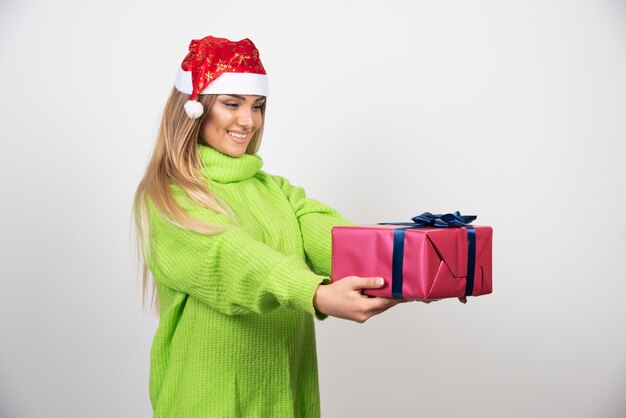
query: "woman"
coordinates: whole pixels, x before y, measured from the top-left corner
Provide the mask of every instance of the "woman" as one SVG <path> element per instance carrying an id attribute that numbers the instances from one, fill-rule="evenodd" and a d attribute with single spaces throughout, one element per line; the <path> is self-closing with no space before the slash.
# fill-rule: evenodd
<path id="1" fill-rule="evenodd" d="M 303 189 L 291 185 L 286 179 L 260 171 L 263 161 L 256 154 L 261 141 L 267 94 L 267 78 L 256 48 L 248 38 L 235 43 L 223 38 L 208 37 L 192 41 L 164 110 L 154 153 L 135 195 L 135 215 L 145 261 L 144 290 L 149 267 L 157 285 L 160 318 L 151 353 L 150 395 L 155 417 L 314 417 L 320 415 L 317 367 L 313 316 L 323 319 L 328 315 L 361 322 L 397 304 L 400 300 L 361 297 L 361 289 L 379 287 L 383 279 L 352 277 L 330 284 L 331 226 L 351 224 L 334 210 L 313 199 L 306 199 Z"/>

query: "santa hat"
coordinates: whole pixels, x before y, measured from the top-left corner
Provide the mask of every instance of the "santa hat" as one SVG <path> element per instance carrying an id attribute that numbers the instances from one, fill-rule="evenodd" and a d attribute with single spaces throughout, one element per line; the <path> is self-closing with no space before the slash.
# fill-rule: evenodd
<path id="1" fill-rule="evenodd" d="M 190 99 L 184 105 L 185 111 L 190 118 L 195 119 L 201 116 L 204 110 L 202 104 L 195 99 L 200 94 L 235 94 L 268 96 L 268 90 L 267 75 L 259 57 L 259 53 L 253 42 L 246 38 L 240 41 L 231 41 L 227 39 L 208 36 L 199 40 L 192 40 L 189 46 L 189 51 L 178 70 L 175 82 L 176 89 L 183 93 L 190 94 Z"/>

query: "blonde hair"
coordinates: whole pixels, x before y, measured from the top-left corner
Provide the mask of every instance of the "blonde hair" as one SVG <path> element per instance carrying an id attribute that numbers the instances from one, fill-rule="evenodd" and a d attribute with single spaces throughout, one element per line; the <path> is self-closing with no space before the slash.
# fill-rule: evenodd
<path id="1" fill-rule="evenodd" d="M 148 203 L 149 199 L 165 220 L 178 227 L 205 234 L 212 234 L 223 232 L 224 228 L 206 224 L 190 216 L 184 211 L 173 197 L 170 187 L 172 183 L 178 185 L 194 202 L 219 214 L 224 214 L 232 219 L 234 216 L 229 207 L 207 188 L 207 179 L 200 173 L 201 163 L 197 145 L 201 141 L 200 133 L 215 101 L 217 95 L 200 95 L 196 98 L 204 107 L 203 115 L 197 119 L 188 118 L 184 110 L 184 105 L 190 96 L 173 88 L 166 103 L 157 136 L 155 147 L 145 173 L 135 192 L 133 210 L 134 220 L 137 232 L 137 245 L 142 267 L 142 305 L 146 305 L 146 295 L 151 294 L 151 307 L 158 311 L 158 297 L 155 283 L 146 262 L 149 256 L 151 235 Z M 264 124 L 265 102 L 261 108 L 262 124 L 253 136 L 246 150 L 247 154 L 256 154 L 260 145 Z"/>

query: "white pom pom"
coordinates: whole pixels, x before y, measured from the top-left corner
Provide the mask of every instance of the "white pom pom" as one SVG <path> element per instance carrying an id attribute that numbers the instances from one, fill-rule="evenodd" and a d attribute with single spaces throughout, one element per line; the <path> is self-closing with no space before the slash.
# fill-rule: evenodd
<path id="1" fill-rule="evenodd" d="M 196 119 L 200 117 L 203 113 L 203 105 L 199 102 L 195 100 L 190 100 L 185 103 L 184 107 L 185 111 L 189 118 L 194 119 Z"/>

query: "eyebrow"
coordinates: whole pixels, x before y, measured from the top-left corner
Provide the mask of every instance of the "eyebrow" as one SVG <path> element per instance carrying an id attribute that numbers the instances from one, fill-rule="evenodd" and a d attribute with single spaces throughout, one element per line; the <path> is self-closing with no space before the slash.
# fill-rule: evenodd
<path id="1" fill-rule="evenodd" d="M 230 96 L 238 99 L 243 100 L 245 101 L 245 97 L 241 96 L 243 95 L 231 94 L 227 94 L 225 95 Z M 262 96 L 255 100 L 255 102 L 261 101 L 267 99 L 263 96 Z"/>

